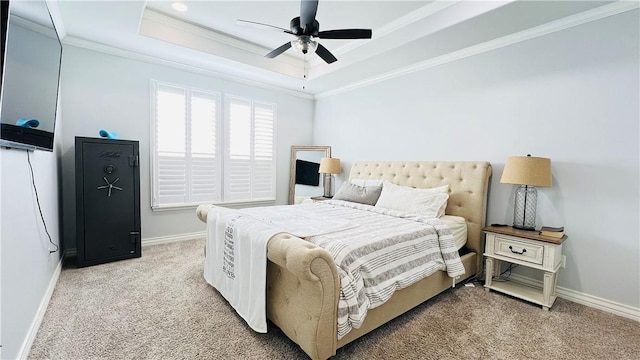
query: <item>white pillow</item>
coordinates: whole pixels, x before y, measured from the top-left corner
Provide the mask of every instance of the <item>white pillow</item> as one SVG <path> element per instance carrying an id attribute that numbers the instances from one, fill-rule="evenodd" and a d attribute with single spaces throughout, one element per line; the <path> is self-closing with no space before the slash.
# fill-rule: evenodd
<path id="1" fill-rule="evenodd" d="M 375 206 L 380 207 L 407 212 L 415 213 L 432 218 L 438 218 L 444 215 L 449 195 L 448 196 L 449 185 L 442 186 L 428 189 L 420 189 L 397 185 L 385 180 L 384 180 L 381 194 Z"/>
<path id="2" fill-rule="evenodd" d="M 355 185 L 366 187 L 367 186 L 381 186 L 384 180 L 380 179 L 351 179 L 350 182 L 351 183 Z"/>

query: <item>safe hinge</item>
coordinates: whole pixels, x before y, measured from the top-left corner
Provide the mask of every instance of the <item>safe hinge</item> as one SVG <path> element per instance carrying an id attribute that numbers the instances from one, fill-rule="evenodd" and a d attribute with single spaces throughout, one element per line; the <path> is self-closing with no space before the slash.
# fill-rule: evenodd
<path id="1" fill-rule="evenodd" d="M 131 231 L 130 234 L 130 241 L 132 244 L 136 244 L 139 240 L 140 242 L 140 232 L 138 231 Z"/>
<path id="2" fill-rule="evenodd" d="M 135 167 L 139 165 L 139 157 L 138 155 L 132 156 L 134 155 L 129 155 L 128 158 L 129 162 L 129 166 Z"/>

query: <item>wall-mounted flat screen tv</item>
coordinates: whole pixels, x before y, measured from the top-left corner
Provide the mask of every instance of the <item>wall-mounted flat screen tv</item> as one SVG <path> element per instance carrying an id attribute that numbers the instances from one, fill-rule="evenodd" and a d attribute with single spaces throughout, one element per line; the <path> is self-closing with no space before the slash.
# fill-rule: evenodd
<path id="1" fill-rule="evenodd" d="M 0 18 L 1 22 L 2 55 L 0 83 L 0 146 L 12 148 L 33 149 L 52 151 L 57 105 L 62 52 L 62 46 L 46 1 L 0 1 L 2 9 Z"/>
<path id="2" fill-rule="evenodd" d="M 308 185 L 315 186 L 319 186 L 319 172 L 318 174 L 320 164 L 303 160 L 296 159 L 296 184 Z"/>

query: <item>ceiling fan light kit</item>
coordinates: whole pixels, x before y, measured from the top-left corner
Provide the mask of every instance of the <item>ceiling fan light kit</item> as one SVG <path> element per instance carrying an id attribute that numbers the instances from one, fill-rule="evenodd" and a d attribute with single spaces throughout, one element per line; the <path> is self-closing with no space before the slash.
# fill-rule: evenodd
<path id="1" fill-rule="evenodd" d="M 343 29 L 323 31 L 319 31 L 319 23 L 315 18 L 317 12 L 318 0 L 301 0 L 300 12 L 300 16 L 293 18 L 290 22 L 290 30 L 266 24 L 243 20 L 238 20 L 236 24 L 263 28 L 282 32 L 296 36 L 296 39 L 286 43 L 265 55 L 268 58 L 274 58 L 292 47 L 299 53 L 306 54 L 309 52 L 314 52 L 328 64 L 335 62 L 337 59 L 327 48 L 317 42 L 312 38 L 337 39 L 370 39 L 373 32 L 369 29 Z"/>
<path id="2" fill-rule="evenodd" d="M 311 36 L 301 36 L 291 41 L 291 45 L 298 53 L 305 54 L 309 52 L 315 52 L 318 46 L 317 41 L 312 40 Z"/>

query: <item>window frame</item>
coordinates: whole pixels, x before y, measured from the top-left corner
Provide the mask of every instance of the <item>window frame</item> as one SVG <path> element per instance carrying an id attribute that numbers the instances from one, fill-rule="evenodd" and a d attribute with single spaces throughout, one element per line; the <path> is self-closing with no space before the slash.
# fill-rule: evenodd
<path id="1" fill-rule="evenodd" d="M 209 90 L 186 85 L 151 79 L 150 84 L 150 156 L 150 203 L 152 211 L 165 211 L 172 210 L 193 209 L 204 202 L 236 208 L 251 205 L 265 205 L 274 204 L 277 198 L 277 103 Z M 216 166 L 218 170 L 216 183 L 220 186 L 220 199 L 216 201 L 194 201 L 182 203 L 158 204 L 157 194 L 159 190 L 158 165 L 158 155 L 156 139 L 157 127 L 157 93 L 159 86 L 166 86 L 184 89 L 186 106 L 185 111 L 186 122 L 185 129 L 187 136 L 186 151 L 191 157 L 191 138 L 189 132 L 191 128 L 190 107 L 190 96 L 193 91 L 215 96 L 216 102 L 216 128 L 215 132 L 216 146 Z M 251 102 L 251 114 L 252 122 L 251 135 L 254 131 L 255 119 L 255 104 L 269 105 L 273 111 L 273 117 L 272 122 L 273 126 L 272 143 L 273 150 L 272 177 L 273 192 L 271 197 L 266 199 L 225 201 L 225 192 L 227 187 L 225 174 L 227 166 L 226 160 L 229 156 L 228 151 L 230 120 L 230 109 L 228 109 L 228 98 Z M 190 183 L 190 166 L 188 162 L 185 166 L 186 177 L 185 182 Z"/>

